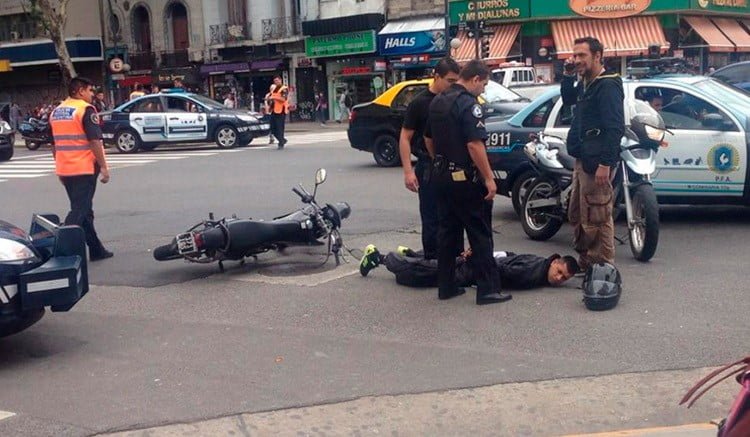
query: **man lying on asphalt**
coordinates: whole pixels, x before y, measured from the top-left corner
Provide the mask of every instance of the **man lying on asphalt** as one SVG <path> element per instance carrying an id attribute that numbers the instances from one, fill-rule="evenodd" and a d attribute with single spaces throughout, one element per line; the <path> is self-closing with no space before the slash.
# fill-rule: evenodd
<path id="1" fill-rule="evenodd" d="M 546 258 L 529 254 L 516 254 L 512 252 L 494 252 L 495 263 L 503 288 L 516 289 L 528 289 L 560 285 L 578 273 L 579 267 L 574 257 L 554 254 Z M 387 269 L 395 274 L 398 284 L 415 287 L 437 287 L 437 260 L 426 260 L 418 253 L 400 245 L 396 252 L 391 252 L 382 256 L 374 245 L 367 245 L 360 266 L 360 274 L 365 277 L 372 269 L 384 263 Z M 471 248 L 460 255 L 456 264 L 456 277 L 458 286 L 463 287 L 475 285 L 474 275 L 468 259 L 471 255 Z"/>

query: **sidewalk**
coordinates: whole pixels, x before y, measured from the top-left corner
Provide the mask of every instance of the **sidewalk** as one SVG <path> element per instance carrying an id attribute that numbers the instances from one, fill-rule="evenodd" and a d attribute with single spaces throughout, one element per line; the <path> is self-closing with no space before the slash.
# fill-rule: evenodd
<path id="1" fill-rule="evenodd" d="M 337 131 L 346 131 L 348 127 L 348 123 L 343 123 L 339 124 L 334 121 L 329 121 L 325 126 L 321 126 L 319 122 L 311 122 L 305 121 L 303 122 L 287 122 L 285 128 L 285 133 L 315 133 Z M 14 147 L 19 148 L 25 148 L 25 142 L 19 133 L 16 133 Z"/>

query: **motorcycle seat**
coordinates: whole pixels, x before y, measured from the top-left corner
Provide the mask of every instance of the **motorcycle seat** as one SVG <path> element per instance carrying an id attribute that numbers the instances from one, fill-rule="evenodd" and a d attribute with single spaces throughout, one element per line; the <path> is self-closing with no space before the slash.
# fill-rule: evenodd
<path id="1" fill-rule="evenodd" d="M 270 243 L 287 240 L 291 237 L 299 234 L 302 229 L 300 223 L 292 221 L 282 221 L 284 220 L 266 222 L 249 220 L 238 220 L 227 223 L 231 237 L 231 247 L 250 247 Z"/>

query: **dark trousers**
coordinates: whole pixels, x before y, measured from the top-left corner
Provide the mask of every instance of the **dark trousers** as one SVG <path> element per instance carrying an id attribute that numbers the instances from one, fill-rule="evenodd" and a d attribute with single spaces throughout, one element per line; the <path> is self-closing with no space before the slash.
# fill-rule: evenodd
<path id="1" fill-rule="evenodd" d="M 492 201 L 484 201 L 485 187 L 469 181 L 459 182 L 440 180 L 436 185 L 439 219 L 438 246 L 438 286 L 440 294 L 453 294 L 457 288 L 456 275 L 456 252 L 457 242 L 462 240 L 465 229 L 472 252 L 469 261 L 474 272 L 477 286 L 477 295 L 481 296 L 500 291 L 500 283 L 495 266 L 493 255 L 494 246 L 491 225 Z"/>
<path id="2" fill-rule="evenodd" d="M 65 225 L 78 225 L 84 230 L 86 241 L 89 248 L 89 252 L 90 256 L 97 256 L 102 254 L 106 250 L 97 235 L 94 225 L 93 199 L 96 188 L 98 173 L 97 169 L 97 173 L 92 175 L 70 176 L 60 177 L 68 196 L 70 203 L 70 211 L 65 219 Z"/>
<path id="3" fill-rule="evenodd" d="M 281 114 L 271 113 L 271 122 L 270 126 L 271 132 L 281 144 L 286 142 L 284 134 L 285 126 L 285 122 L 286 114 Z"/>
<path id="4" fill-rule="evenodd" d="M 434 182 L 425 179 L 425 174 L 431 170 L 431 161 L 427 158 L 420 158 L 415 167 L 415 173 L 419 183 L 418 195 L 419 199 L 419 208 L 422 228 L 421 232 L 422 236 L 422 245 L 425 259 L 437 259 L 439 220 L 437 202 L 437 195 Z"/>

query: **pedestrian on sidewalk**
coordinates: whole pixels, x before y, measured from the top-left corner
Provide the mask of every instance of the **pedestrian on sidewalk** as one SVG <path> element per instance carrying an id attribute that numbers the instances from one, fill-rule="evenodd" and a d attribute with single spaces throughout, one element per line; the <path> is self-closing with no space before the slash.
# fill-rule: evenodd
<path id="1" fill-rule="evenodd" d="M 351 107 L 353 106 L 353 100 L 351 96 L 346 88 L 344 88 L 341 93 L 338 100 L 339 110 L 339 118 L 336 123 L 341 123 L 345 120 L 349 119 Z"/>
<path id="2" fill-rule="evenodd" d="M 95 108 L 98 112 L 103 112 L 108 110 L 107 104 L 106 104 L 103 90 L 99 89 L 96 92 L 95 97 L 92 103 Z"/>
<path id="3" fill-rule="evenodd" d="M 90 261 L 97 261 L 112 257 L 112 252 L 108 251 L 99 239 L 94 226 L 93 198 L 96 190 L 97 176 L 105 184 L 109 182 L 110 176 L 103 146 L 99 117 L 92 103 L 94 94 L 93 83 L 87 79 L 79 77 L 72 79 L 68 87 L 69 97 L 54 109 L 50 117 L 50 124 L 54 139 L 53 154 L 56 166 L 56 172 L 66 190 L 70 203 L 70 211 L 65 219 L 65 225 L 78 225 L 84 230 Z"/>
<path id="4" fill-rule="evenodd" d="M 224 101 L 224 105 L 226 108 L 233 109 L 237 109 L 237 106 L 235 98 L 233 93 L 229 92 L 231 93 L 227 93 L 227 95 Z"/>
<path id="5" fill-rule="evenodd" d="M 9 111 L 9 122 L 13 130 L 18 130 L 18 126 L 22 118 L 22 112 L 17 102 L 14 102 L 11 107 Z"/>
<path id="6" fill-rule="evenodd" d="M 316 117 L 320 123 L 321 126 L 324 127 L 326 126 L 326 118 L 325 114 L 327 109 L 327 101 L 323 92 L 318 92 L 315 94 L 316 98 L 316 105 L 315 109 L 316 113 Z"/>
<path id="7" fill-rule="evenodd" d="M 288 106 L 288 88 L 283 83 L 281 76 L 275 76 L 273 80 L 275 88 L 270 94 L 270 99 L 272 100 L 271 113 L 271 130 L 278 141 L 278 149 L 283 149 L 287 142 L 284 134 L 286 117 L 289 111 Z"/>

